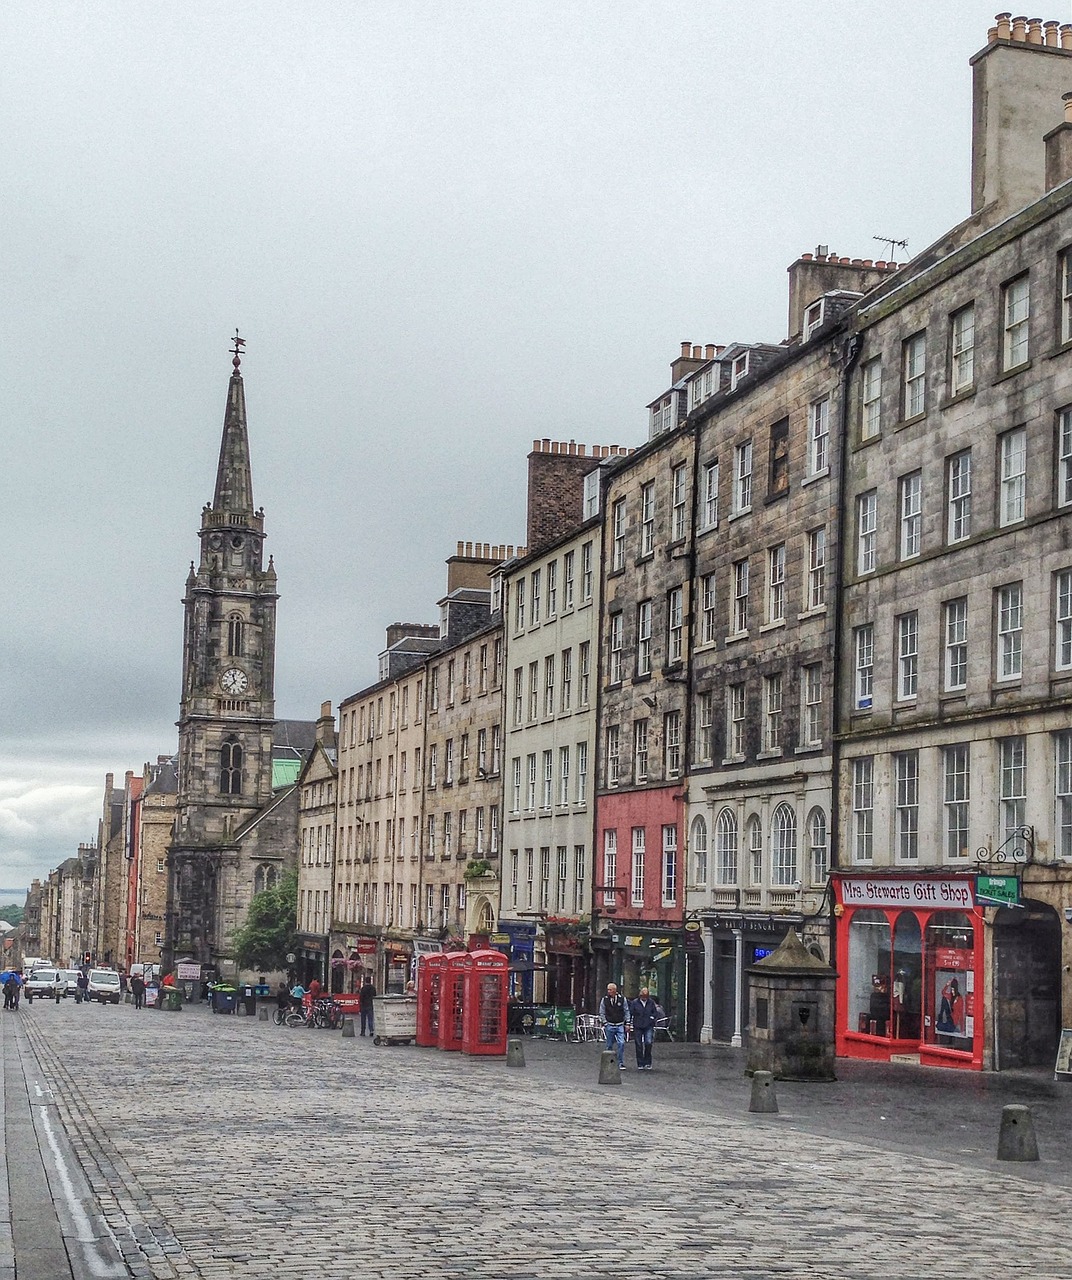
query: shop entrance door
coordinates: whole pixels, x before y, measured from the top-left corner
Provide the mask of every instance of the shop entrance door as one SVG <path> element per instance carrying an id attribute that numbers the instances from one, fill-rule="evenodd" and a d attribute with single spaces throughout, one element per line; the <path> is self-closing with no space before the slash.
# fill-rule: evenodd
<path id="1" fill-rule="evenodd" d="M 1037 901 L 1025 900 L 1022 909 L 1002 908 L 998 910 L 994 925 L 995 999 L 995 1032 L 994 1065 L 997 1070 L 1021 1067 L 1053 1066 L 1060 1027 L 1060 922 L 1055 909 Z"/>
<path id="2" fill-rule="evenodd" d="M 735 1006 L 734 1001 L 735 975 L 735 941 L 716 938 L 716 949 L 713 1000 L 713 1037 L 716 1041 L 728 1043 L 732 1038 L 734 1031 Z"/>

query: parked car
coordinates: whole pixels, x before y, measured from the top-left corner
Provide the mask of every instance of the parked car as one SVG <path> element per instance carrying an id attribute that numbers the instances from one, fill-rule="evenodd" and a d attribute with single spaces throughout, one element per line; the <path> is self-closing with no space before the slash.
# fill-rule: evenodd
<path id="1" fill-rule="evenodd" d="M 67 982 L 66 989 L 63 993 L 65 997 L 69 996 L 73 997 L 77 989 L 77 982 L 80 975 L 80 971 L 76 969 L 69 969 L 60 971 L 65 975 Z"/>
<path id="2" fill-rule="evenodd" d="M 121 998 L 121 988 L 120 977 L 117 971 L 109 969 L 91 969 L 88 978 L 87 996 L 89 1000 L 97 1000 L 101 1003 L 119 1003 Z"/>
<path id="3" fill-rule="evenodd" d="M 33 997 L 54 998 L 58 992 L 60 996 L 65 995 L 67 987 L 67 979 L 65 971 L 48 967 L 38 966 L 24 983 L 23 993 L 28 1003 L 32 1003 Z"/>

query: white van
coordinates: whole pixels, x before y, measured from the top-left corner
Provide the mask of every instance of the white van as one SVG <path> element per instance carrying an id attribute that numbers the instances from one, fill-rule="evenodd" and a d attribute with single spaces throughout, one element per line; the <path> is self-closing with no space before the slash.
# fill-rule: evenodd
<path id="1" fill-rule="evenodd" d="M 110 969 L 91 969 L 88 978 L 87 996 L 89 1000 L 97 1000 L 101 1003 L 112 1003 L 119 1004 L 121 997 L 121 984 L 118 972 Z"/>

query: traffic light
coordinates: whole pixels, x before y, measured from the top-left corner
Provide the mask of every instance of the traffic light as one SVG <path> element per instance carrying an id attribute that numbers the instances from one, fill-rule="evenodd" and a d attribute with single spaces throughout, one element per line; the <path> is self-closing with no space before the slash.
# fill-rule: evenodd
<path id="1" fill-rule="evenodd" d="M 92 965 L 92 952 L 86 951 L 83 956 L 83 963 L 88 966 Z"/>

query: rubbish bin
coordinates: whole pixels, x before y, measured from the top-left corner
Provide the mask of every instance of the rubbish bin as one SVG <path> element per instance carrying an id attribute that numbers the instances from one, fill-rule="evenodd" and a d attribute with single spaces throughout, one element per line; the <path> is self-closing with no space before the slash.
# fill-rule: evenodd
<path id="1" fill-rule="evenodd" d="M 216 987 L 213 993 L 212 1001 L 214 1012 L 224 1014 L 233 1014 L 237 1005 L 238 993 L 234 988 L 224 988 Z"/>
<path id="2" fill-rule="evenodd" d="M 164 1011 L 181 1011 L 182 1007 L 182 998 L 179 989 L 172 987 L 162 988 L 163 1006 Z"/>
<path id="3" fill-rule="evenodd" d="M 242 986 L 241 993 L 241 997 L 246 1016 L 256 1017 L 256 995 L 255 988 L 251 985 Z"/>

